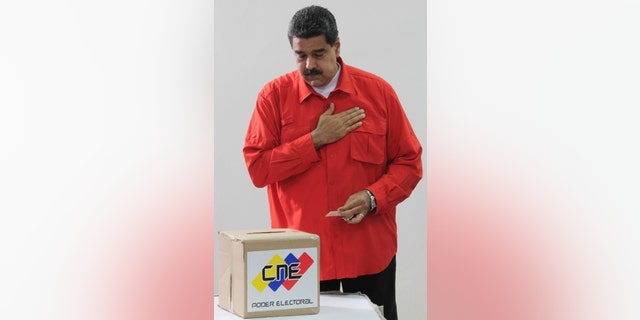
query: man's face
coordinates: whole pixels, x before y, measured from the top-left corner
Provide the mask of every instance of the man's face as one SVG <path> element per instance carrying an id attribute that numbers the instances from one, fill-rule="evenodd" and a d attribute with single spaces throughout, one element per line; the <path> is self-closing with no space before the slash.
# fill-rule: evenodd
<path id="1" fill-rule="evenodd" d="M 293 37 L 292 42 L 292 47 L 296 60 L 298 70 L 303 77 L 306 83 L 316 87 L 322 87 L 328 84 L 338 71 L 337 59 L 339 56 L 340 41 L 338 37 L 333 47 L 327 43 L 324 34 L 306 39 L 302 38 Z"/>

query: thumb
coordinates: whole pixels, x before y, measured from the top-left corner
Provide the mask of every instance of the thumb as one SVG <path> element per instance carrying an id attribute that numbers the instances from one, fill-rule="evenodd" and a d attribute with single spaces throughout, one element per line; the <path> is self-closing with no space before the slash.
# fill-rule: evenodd
<path id="1" fill-rule="evenodd" d="M 326 115 L 330 115 L 333 114 L 333 113 L 335 109 L 335 107 L 334 103 L 331 103 L 327 110 L 322 114 Z"/>

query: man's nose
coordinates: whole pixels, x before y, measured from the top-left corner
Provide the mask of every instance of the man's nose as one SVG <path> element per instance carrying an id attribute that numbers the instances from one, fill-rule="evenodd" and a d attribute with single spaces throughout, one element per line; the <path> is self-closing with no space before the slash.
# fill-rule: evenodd
<path id="1" fill-rule="evenodd" d="M 311 69 L 315 68 L 316 64 L 316 60 L 315 59 L 311 57 L 307 57 L 306 62 L 306 68 L 307 70 L 311 70 Z"/>

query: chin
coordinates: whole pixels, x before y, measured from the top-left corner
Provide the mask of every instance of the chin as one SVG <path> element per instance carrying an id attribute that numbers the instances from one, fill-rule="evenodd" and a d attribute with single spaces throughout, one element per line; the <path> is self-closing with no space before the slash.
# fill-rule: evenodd
<path id="1" fill-rule="evenodd" d="M 310 80 L 306 82 L 312 86 L 317 87 L 322 87 L 328 84 L 320 80 Z"/>

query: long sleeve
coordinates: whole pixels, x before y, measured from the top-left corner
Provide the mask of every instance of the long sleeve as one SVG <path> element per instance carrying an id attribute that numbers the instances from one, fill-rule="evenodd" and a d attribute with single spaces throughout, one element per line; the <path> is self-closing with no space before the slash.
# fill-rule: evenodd
<path id="1" fill-rule="evenodd" d="M 422 164 L 421 160 L 422 148 L 406 116 L 394 91 L 390 88 L 386 96 L 388 124 L 387 141 L 387 170 L 379 179 L 368 188 L 376 197 L 377 203 L 377 212 L 382 214 L 394 208 L 409 196 L 419 181 L 422 177 Z"/>
<path id="2" fill-rule="evenodd" d="M 310 167 L 312 163 L 321 160 L 312 143 L 309 126 L 292 123 L 283 123 L 280 111 L 277 105 L 277 101 L 274 97 L 274 93 L 268 94 L 260 93 L 247 130 L 243 152 L 250 177 L 256 187 L 263 187 L 270 184 L 281 181 L 305 171 Z"/>

